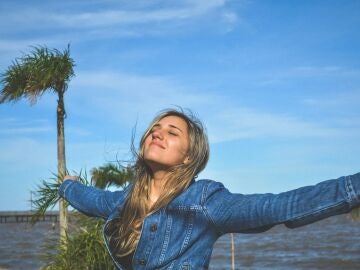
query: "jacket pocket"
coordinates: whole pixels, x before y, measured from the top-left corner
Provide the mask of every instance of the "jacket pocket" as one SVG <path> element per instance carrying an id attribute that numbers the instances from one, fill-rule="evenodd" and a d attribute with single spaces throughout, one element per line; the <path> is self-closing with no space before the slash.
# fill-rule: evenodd
<path id="1" fill-rule="evenodd" d="M 182 263 L 182 264 L 180 268 L 180 270 L 191 270 L 191 268 L 190 263 L 186 262 Z"/>

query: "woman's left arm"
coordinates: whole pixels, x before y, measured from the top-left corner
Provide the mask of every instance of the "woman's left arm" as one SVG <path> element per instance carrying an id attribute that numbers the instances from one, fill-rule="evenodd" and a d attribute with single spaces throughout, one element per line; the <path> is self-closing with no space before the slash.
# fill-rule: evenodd
<path id="1" fill-rule="evenodd" d="M 306 186 L 293 190 L 277 194 L 253 194 L 249 195 L 235 194 L 228 191 L 221 183 L 213 182 L 208 186 L 204 208 L 208 217 L 220 233 L 241 232 L 261 232 L 269 229 L 275 225 L 283 223 L 289 228 L 293 228 L 308 224 L 330 216 L 346 213 L 352 209 L 360 205 L 360 172 L 353 175 L 340 177 L 340 178 L 321 182 L 313 186 Z"/>

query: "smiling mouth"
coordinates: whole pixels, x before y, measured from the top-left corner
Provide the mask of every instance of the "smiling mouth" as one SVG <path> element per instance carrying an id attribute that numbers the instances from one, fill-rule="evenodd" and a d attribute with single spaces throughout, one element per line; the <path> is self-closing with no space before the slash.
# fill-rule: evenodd
<path id="1" fill-rule="evenodd" d="M 150 145 L 153 145 L 159 147 L 163 149 L 165 149 L 165 147 L 160 144 L 159 144 L 155 142 L 151 142 Z"/>

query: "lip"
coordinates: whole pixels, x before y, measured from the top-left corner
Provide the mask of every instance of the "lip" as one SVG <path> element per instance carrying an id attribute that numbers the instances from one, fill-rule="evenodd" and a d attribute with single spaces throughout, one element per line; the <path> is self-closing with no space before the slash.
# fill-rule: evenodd
<path id="1" fill-rule="evenodd" d="M 163 149 L 165 149 L 165 147 L 159 143 L 157 142 L 153 142 L 155 141 L 152 142 L 149 144 L 150 146 L 153 145 L 157 146 Z"/>

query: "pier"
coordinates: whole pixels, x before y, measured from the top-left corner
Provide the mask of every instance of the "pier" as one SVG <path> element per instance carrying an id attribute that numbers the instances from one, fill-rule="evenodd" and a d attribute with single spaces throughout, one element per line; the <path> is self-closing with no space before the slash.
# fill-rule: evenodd
<path id="1" fill-rule="evenodd" d="M 32 211 L 0 211 L 0 223 L 30 223 L 32 218 L 32 215 L 35 213 Z M 38 221 L 55 222 L 57 222 L 59 214 L 58 211 L 47 211 L 43 216 L 38 219 Z"/>

